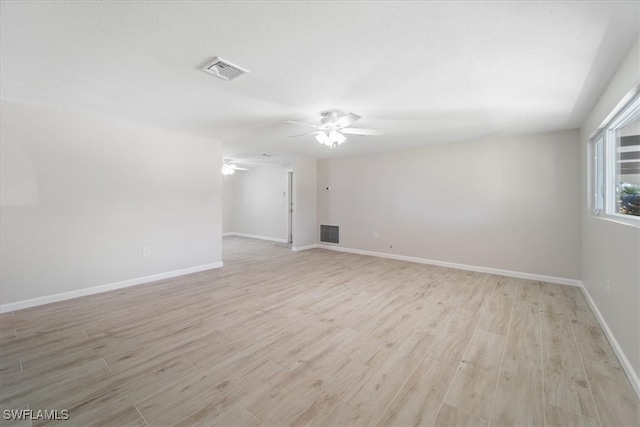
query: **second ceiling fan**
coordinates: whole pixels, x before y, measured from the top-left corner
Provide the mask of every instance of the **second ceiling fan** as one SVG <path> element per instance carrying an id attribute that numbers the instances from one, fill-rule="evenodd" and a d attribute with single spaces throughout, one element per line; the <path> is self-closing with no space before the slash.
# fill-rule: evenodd
<path id="1" fill-rule="evenodd" d="M 344 134 L 348 134 L 365 136 L 376 135 L 382 135 L 381 131 L 373 129 L 353 128 L 350 126 L 362 117 L 353 113 L 347 113 L 337 110 L 328 110 L 321 113 L 322 118 L 319 125 L 309 123 L 294 121 L 287 121 L 287 123 L 295 124 L 315 128 L 315 131 L 290 136 L 295 137 L 309 135 L 316 135 L 316 140 L 322 144 L 334 148 L 346 141 Z"/>

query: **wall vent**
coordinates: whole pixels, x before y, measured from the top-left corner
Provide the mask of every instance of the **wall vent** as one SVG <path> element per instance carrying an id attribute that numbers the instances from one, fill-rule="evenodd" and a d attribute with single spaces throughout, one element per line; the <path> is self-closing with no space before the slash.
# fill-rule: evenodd
<path id="1" fill-rule="evenodd" d="M 320 241 L 326 243 L 330 243 L 339 244 L 339 226 L 331 225 L 320 225 Z"/>
<path id="2" fill-rule="evenodd" d="M 237 77 L 242 74 L 248 73 L 249 71 L 231 63 L 218 57 L 214 57 L 212 61 L 208 62 L 202 69 L 202 70 L 215 76 L 221 78 L 225 80 L 231 80 Z"/>

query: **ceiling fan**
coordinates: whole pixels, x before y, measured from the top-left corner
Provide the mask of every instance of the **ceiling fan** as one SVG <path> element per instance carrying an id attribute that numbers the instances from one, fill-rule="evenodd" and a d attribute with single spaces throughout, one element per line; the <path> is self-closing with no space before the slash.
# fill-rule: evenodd
<path id="1" fill-rule="evenodd" d="M 222 174 L 226 176 L 234 174 L 236 170 L 250 170 L 247 168 L 243 168 L 231 163 L 232 159 L 223 159 L 222 170 Z"/>
<path id="2" fill-rule="evenodd" d="M 373 129 L 351 128 L 351 125 L 361 118 L 361 117 L 353 113 L 347 113 L 337 110 L 329 110 L 321 112 L 322 117 L 319 125 L 295 121 L 286 121 L 288 123 L 310 127 L 317 129 L 314 131 L 290 136 L 295 137 L 309 135 L 316 135 L 316 140 L 322 144 L 334 148 L 346 141 L 345 134 L 359 135 L 363 136 L 376 135 L 382 135 L 381 131 Z"/>

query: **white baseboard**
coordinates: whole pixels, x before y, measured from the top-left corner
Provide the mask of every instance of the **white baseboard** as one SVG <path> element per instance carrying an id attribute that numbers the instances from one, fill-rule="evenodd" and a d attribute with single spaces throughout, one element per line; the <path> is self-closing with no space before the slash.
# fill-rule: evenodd
<path id="1" fill-rule="evenodd" d="M 249 238 L 256 239 L 271 241 L 282 243 L 288 243 L 288 239 L 277 238 L 265 236 L 256 235 L 241 233 L 234 232 L 230 232 L 228 233 L 223 233 L 222 235 L 223 237 L 228 236 L 236 236 Z"/>
<path id="2" fill-rule="evenodd" d="M 308 245 L 299 247 L 292 247 L 291 250 L 295 252 L 297 252 L 312 249 L 320 247 L 320 245 L 316 244 L 310 244 L 312 245 Z"/>
<path id="3" fill-rule="evenodd" d="M 98 286 L 71 291 L 10 303 L 0 305 L 0 313 L 10 312 L 41 305 L 70 299 L 95 294 L 142 284 L 175 277 L 212 269 L 223 267 L 223 262 L 217 262 L 178 270 L 141 277 L 126 280 Z"/>
<path id="4" fill-rule="evenodd" d="M 633 368 L 615 337 L 591 296 L 585 287 L 581 286 L 582 291 L 606 335 L 633 388 L 638 398 L 640 399 L 640 378 Z"/>
<path id="5" fill-rule="evenodd" d="M 582 285 L 579 280 L 534 274 L 500 269 L 488 267 L 476 266 L 435 260 L 385 253 L 354 249 L 331 245 L 320 244 L 315 247 L 337 251 L 386 258 L 451 268 L 499 275 L 553 283 L 581 287 Z"/>

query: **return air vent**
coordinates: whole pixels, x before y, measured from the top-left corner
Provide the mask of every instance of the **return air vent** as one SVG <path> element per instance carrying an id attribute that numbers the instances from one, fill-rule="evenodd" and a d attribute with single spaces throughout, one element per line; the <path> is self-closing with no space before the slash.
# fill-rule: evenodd
<path id="1" fill-rule="evenodd" d="M 320 225 L 320 242 L 339 244 L 339 226 L 331 225 Z"/>
<path id="2" fill-rule="evenodd" d="M 242 74 L 248 73 L 249 71 L 220 58 L 216 57 L 204 66 L 202 70 L 215 76 L 221 78 L 225 80 L 231 80 L 237 77 Z"/>

